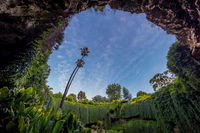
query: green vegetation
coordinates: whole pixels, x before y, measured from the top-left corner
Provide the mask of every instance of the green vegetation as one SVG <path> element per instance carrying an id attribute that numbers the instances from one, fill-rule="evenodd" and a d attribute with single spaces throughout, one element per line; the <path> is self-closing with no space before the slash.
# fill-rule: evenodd
<path id="1" fill-rule="evenodd" d="M 75 102 L 67 102 L 67 100 L 64 104 L 63 110 L 66 112 L 71 111 L 75 111 L 79 118 L 81 122 L 83 122 L 85 124 L 95 123 L 100 120 L 103 121 L 107 119 L 108 118 L 106 118 L 110 111 L 115 109 L 118 105 L 118 104 L 109 103 L 99 104 L 94 104 Z"/>
<path id="2" fill-rule="evenodd" d="M 33 46 L 24 53 L 17 57 L 15 61 L 0 72 L 0 78 L 1 86 L 7 86 L 0 89 L 0 127 L 0 132 L 6 133 L 7 132 L 16 132 L 24 133 L 22 132 L 32 133 L 47 132 L 45 133 L 69 132 L 73 132 L 76 130 L 83 130 L 78 123 L 78 118 L 75 113 L 69 112 L 62 112 L 57 108 L 55 108 L 54 101 L 52 97 L 52 93 L 49 88 L 46 84 L 46 80 L 49 74 L 50 69 L 47 64 L 48 58 L 55 43 L 56 42 L 62 41 L 62 37 L 59 35 L 63 35 L 63 33 L 57 34 L 54 33 L 62 29 L 62 27 L 65 23 L 65 20 L 59 20 L 55 27 L 43 32 L 39 39 L 35 41 Z M 52 42 L 48 42 L 48 40 L 52 40 Z M 58 46 L 55 47 L 58 48 Z"/>
<path id="3" fill-rule="evenodd" d="M 110 84 L 112 85 L 108 85 L 106 90 L 106 94 L 107 94 L 110 101 L 120 99 L 121 97 L 121 86 L 118 84 Z"/>
<path id="4" fill-rule="evenodd" d="M 120 122 L 114 125 L 111 129 L 112 131 L 116 131 L 118 133 L 122 132 L 129 133 L 163 133 L 163 130 L 156 124 L 158 123 L 154 121 L 140 120 L 131 120 L 127 122 Z"/>
<path id="5" fill-rule="evenodd" d="M 142 91 L 138 91 L 140 92 L 137 92 L 136 96 L 137 94 L 137 97 L 145 95 L 148 95 L 148 93 Z"/>
<path id="6" fill-rule="evenodd" d="M 53 94 L 54 97 L 57 98 L 62 98 L 62 93 L 61 92 Z"/>
<path id="7" fill-rule="evenodd" d="M 123 87 L 123 94 L 124 100 L 126 100 L 130 101 L 132 97 L 132 96 L 127 88 Z"/>
<path id="8" fill-rule="evenodd" d="M 66 98 L 67 102 L 68 101 L 76 102 L 77 101 L 76 96 L 76 95 L 72 93 L 73 94 L 69 94 Z"/>
<path id="9" fill-rule="evenodd" d="M 200 65 L 199 61 L 198 61 L 191 56 L 191 53 L 188 47 L 184 46 L 178 46 L 178 43 L 174 43 L 171 48 L 168 55 L 168 61 L 167 65 L 169 69 L 179 77 L 186 83 L 193 88 L 193 89 L 198 90 L 200 89 Z"/>
<path id="10" fill-rule="evenodd" d="M 131 99 L 131 95 L 127 89 L 117 84 L 108 85 L 106 92 L 108 99 L 99 95 L 95 96 L 92 101 L 87 99 L 85 92 L 80 91 L 78 95 L 72 94 L 68 95 L 64 100 L 63 109 L 60 110 L 59 104 L 62 97 L 63 97 L 61 93 L 53 94 L 48 86 L 46 86 L 46 79 L 50 70 L 47 64 L 48 57 L 52 50 L 50 49 L 46 51 L 42 44 L 45 43 L 45 39 L 52 30 L 48 30 L 48 32 L 45 32 L 41 39 L 36 42 L 36 51 L 32 51 L 34 55 L 32 59 L 24 66 L 20 63 L 16 65 L 27 68 L 25 69 L 19 67 L 13 70 L 6 75 L 6 79 L 1 78 L 2 84 L 5 84 L 9 87 L 2 87 L 0 90 L 0 132 L 4 132 L 37 133 L 41 132 L 46 133 L 71 133 L 75 132 L 82 133 L 98 132 L 115 133 L 168 133 L 199 133 L 200 129 L 200 107 L 200 63 L 191 56 L 189 48 L 183 46 L 179 46 L 178 43 L 173 44 L 168 53 L 168 69 L 178 77 L 172 79 L 168 72 L 165 72 L 156 76 L 151 80 L 153 85 L 155 84 L 157 90 L 155 93 L 151 94 L 139 91 L 136 98 Z M 66 88 L 68 89 L 73 79 L 73 77 Z M 12 64 L 8 70 L 11 70 Z M 0 73 L 5 74 L 6 72 Z"/>
<path id="11" fill-rule="evenodd" d="M 121 85 L 117 84 L 111 84 L 107 86 L 106 93 L 108 97 L 108 101 L 118 100 L 122 98 L 123 95 L 123 99 L 129 101 L 131 100 L 132 96 L 127 88 L 123 87 L 122 89 Z M 121 92 L 122 90 L 123 94 L 122 96 Z"/>
<path id="12" fill-rule="evenodd" d="M 46 95 L 45 93 L 47 93 L 49 89 L 46 85 L 46 79 L 48 76 L 50 70 L 47 64 L 47 62 L 48 58 L 51 53 L 55 43 L 61 43 L 58 41 L 62 41 L 61 39 L 57 39 L 64 34 L 61 31 L 60 34 L 56 34 L 56 32 L 60 31 L 65 23 L 66 19 L 59 19 L 53 28 L 50 28 L 43 32 L 38 39 L 33 42 L 32 46 L 26 49 L 23 53 L 19 53 L 16 57 L 15 61 L 11 62 L 9 65 L 4 68 L 0 70 L 0 87 L 2 87 L 6 86 L 10 88 L 23 88 L 23 87 L 27 88 L 31 86 L 32 88 L 44 93 L 44 95 Z M 48 40 L 52 40 L 49 43 Z"/>
<path id="13" fill-rule="evenodd" d="M 114 103 L 116 107 L 109 111 L 104 111 L 108 113 L 104 119 L 102 118 L 104 122 L 104 128 L 109 132 L 129 132 L 133 131 L 137 133 L 137 132 L 150 133 L 148 132 L 156 133 L 160 132 L 165 133 L 187 133 L 189 132 L 194 133 L 198 133 L 200 129 L 199 125 L 200 119 L 199 115 L 200 109 L 198 108 L 200 104 L 200 92 L 196 91 L 199 89 L 193 81 L 189 82 L 187 79 L 188 70 L 194 73 L 189 75 L 190 79 L 196 78 L 199 76 L 195 74 L 195 69 L 196 69 L 200 68 L 198 63 L 191 57 L 192 63 L 191 61 L 191 65 L 194 69 L 190 69 L 188 68 L 184 69 L 180 64 L 184 62 L 184 58 L 182 56 L 182 60 L 175 59 L 177 55 L 182 54 L 183 50 L 179 52 L 179 47 L 184 47 L 173 44 L 169 51 L 168 58 L 168 67 L 171 71 L 177 75 L 184 75 L 183 77 L 179 76 L 171 83 L 159 89 L 156 93 L 152 94 L 148 94 L 144 92 L 138 92 L 137 97 L 132 99 L 129 103 L 121 103 L 121 100 L 117 100 L 113 101 L 113 105 Z M 184 71 L 177 72 L 171 69 L 170 63 L 174 65 L 173 67 L 179 70 L 183 69 Z M 100 114 L 97 110 L 96 115 Z M 110 123 L 106 120 L 113 121 Z M 85 106 L 91 106 L 86 104 L 85 104 Z M 105 103 L 100 106 L 106 105 Z M 174 51 L 176 48 L 178 51 Z M 189 49 L 185 51 L 187 53 Z M 187 56 L 183 56 L 187 58 Z M 179 66 L 175 65 L 178 64 Z M 85 116 L 89 115 L 82 115 Z M 94 106 L 97 107 L 97 105 Z M 89 107 L 86 108 L 89 109 Z"/>
<path id="14" fill-rule="evenodd" d="M 75 130 L 79 130 L 78 122 L 78 118 L 75 114 L 71 112 L 67 113 L 61 113 L 61 111 L 57 108 L 55 108 L 53 101 L 51 97 L 48 97 L 48 99 L 43 99 L 45 98 L 44 96 L 37 93 L 37 91 L 32 88 L 23 89 L 25 88 L 17 89 L 10 89 L 6 87 L 0 89 L 0 95 L 1 109 L 0 107 L 1 118 L 4 122 L 0 124 L 5 128 L 1 127 L 0 131 L 3 132 L 27 132 L 32 133 L 47 132 L 45 133 L 52 132 L 52 133 L 59 132 L 72 132 Z"/>
<path id="15" fill-rule="evenodd" d="M 99 95 L 97 95 L 91 99 L 95 102 L 97 102 L 100 103 L 98 102 L 103 103 L 108 101 L 109 100 L 105 97 L 103 97 Z"/>
<path id="16" fill-rule="evenodd" d="M 149 94 L 143 94 L 145 95 L 137 96 L 137 97 L 132 99 L 130 103 L 135 103 L 144 101 L 150 98 L 152 96 Z"/>
<path id="17" fill-rule="evenodd" d="M 153 86 L 155 92 L 156 90 L 168 85 L 169 84 L 173 82 L 173 79 L 174 81 L 176 77 L 175 74 L 174 75 L 171 71 L 167 70 L 162 73 L 158 73 L 149 81 L 152 86 Z"/>

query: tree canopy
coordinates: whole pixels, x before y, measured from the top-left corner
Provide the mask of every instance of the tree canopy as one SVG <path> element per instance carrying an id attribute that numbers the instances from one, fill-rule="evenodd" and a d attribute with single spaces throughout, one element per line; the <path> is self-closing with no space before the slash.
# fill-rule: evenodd
<path id="1" fill-rule="evenodd" d="M 54 97 L 58 98 L 62 98 L 62 93 L 61 92 L 53 94 Z"/>
<path id="2" fill-rule="evenodd" d="M 112 85 L 108 85 L 106 90 L 106 94 L 107 94 L 110 101 L 120 99 L 121 97 L 121 86 L 118 84 L 110 84 Z"/>
<path id="3" fill-rule="evenodd" d="M 76 95 L 72 93 L 70 94 L 66 97 L 67 102 L 68 101 L 77 101 L 76 96 Z"/>
<path id="4" fill-rule="evenodd" d="M 141 96 L 147 95 L 149 94 L 143 91 L 139 91 L 139 93 L 138 91 L 136 95 L 138 96 L 136 97 Z"/>
<path id="5" fill-rule="evenodd" d="M 168 85 L 169 84 L 176 78 L 175 74 L 170 71 L 171 70 L 167 70 L 162 73 L 159 73 L 155 74 L 153 78 L 149 80 L 150 84 L 154 87 L 153 88 L 155 92 L 156 90 Z"/>
<path id="6" fill-rule="evenodd" d="M 123 87 L 123 96 L 124 100 L 126 100 L 130 101 L 132 98 L 132 96 L 127 88 Z"/>
<path id="7" fill-rule="evenodd" d="M 107 98 L 99 95 L 97 95 L 91 99 L 95 102 L 106 102 L 107 100 Z"/>

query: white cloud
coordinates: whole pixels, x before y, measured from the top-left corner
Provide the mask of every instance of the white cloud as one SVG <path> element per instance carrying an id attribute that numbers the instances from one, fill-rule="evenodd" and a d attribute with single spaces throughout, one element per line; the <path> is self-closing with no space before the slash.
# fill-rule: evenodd
<path id="1" fill-rule="evenodd" d="M 62 59 L 64 57 L 61 55 L 57 55 L 58 60 L 59 59 Z"/>

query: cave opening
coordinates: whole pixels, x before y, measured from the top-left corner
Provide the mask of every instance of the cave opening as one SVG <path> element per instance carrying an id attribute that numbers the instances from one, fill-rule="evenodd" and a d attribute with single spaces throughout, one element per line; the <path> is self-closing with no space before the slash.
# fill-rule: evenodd
<path id="1" fill-rule="evenodd" d="M 10 80 L 4 80 L 14 75 L 18 78 L 23 76 L 17 73 L 21 73 L 28 70 L 28 63 L 32 62 L 35 57 L 35 49 L 41 49 L 42 52 L 47 51 L 52 48 L 55 43 L 60 41 L 62 38 L 63 31 L 71 17 L 76 14 L 92 7 L 98 10 L 102 10 L 106 5 L 110 5 L 112 9 L 120 10 L 125 11 L 132 13 L 145 13 L 148 20 L 157 25 L 163 29 L 168 33 L 176 35 L 177 40 L 179 41 L 179 45 L 185 46 L 189 48 L 193 57 L 199 62 L 199 41 L 198 18 L 196 12 L 198 12 L 198 3 L 173 1 L 168 2 L 146 1 L 133 1 L 129 0 L 125 2 L 126 1 L 112 0 L 105 0 L 101 1 L 92 1 L 94 2 L 86 1 L 78 1 L 74 2 L 70 1 L 62 1 L 54 3 L 44 1 L 39 4 L 38 2 L 4 2 L 1 9 L 1 27 L 2 27 L 0 39 L 2 43 L 1 48 L 1 67 L 0 65 L 1 75 L 5 77 L 3 79 L 2 77 L 0 86 L 15 86 Z M 38 48 L 40 44 L 44 48 Z M 11 68 L 13 67 L 18 69 Z"/>
<path id="2" fill-rule="evenodd" d="M 85 91 L 88 98 L 92 99 L 96 94 L 105 96 L 107 84 L 117 83 L 128 88 L 135 98 L 137 91 L 144 91 L 148 93 L 152 93 L 153 89 L 149 82 L 150 79 L 157 73 L 162 73 L 167 69 L 166 67 L 167 59 L 166 61 L 167 52 L 172 43 L 176 42 L 175 36 L 167 34 L 167 33 L 147 20 L 145 14 L 133 14 L 126 12 L 117 10 L 113 10 L 108 6 L 106 6 L 103 11 L 96 11 L 93 9 L 89 9 L 73 16 L 64 32 L 64 38 L 59 48 L 52 53 L 48 62 L 50 66 L 51 70 L 48 80 L 48 85 L 53 88 L 53 93 L 63 92 L 67 81 L 75 65 L 75 61 L 79 56 L 79 49 L 82 47 L 89 47 L 91 55 L 87 57 L 86 65 L 77 76 L 68 94 L 73 93 L 78 94 L 79 91 Z"/>
<path id="3" fill-rule="evenodd" d="M 119 129 L 123 132 L 126 127 L 128 132 L 134 132 L 139 133 L 144 132 L 161 133 L 199 133 L 200 91 L 199 93 L 200 83 L 200 51 L 199 44 L 200 36 L 199 27 L 200 23 L 199 16 L 200 5 L 199 0 L 172 1 L 172 0 L 161 1 L 153 0 L 103 0 L 99 1 L 93 0 L 86 0 L 82 1 L 78 0 L 62 0 L 58 1 L 46 0 L 38 1 L 26 0 L 18 1 L 2 0 L 0 8 L 0 43 L 1 41 L 0 50 L 1 59 L 0 70 L 0 98 L 1 102 L 0 115 L 0 132 L 26 132 L 48 132 L 52 131 L 57 132 L 73 132 L 85 128 L 77 121 L 79 120 L 85 124 L 96 124 L 91 126 L 91 131 L 98 130 L 104 125 L 110 126 L 111 132 Z M 67 101 L 63 113 L 59 109 L 55 107 L 54 103 L 57 103 L 56 96 L 54 97 L 46 84 L 48 76 L 50 70 L 47 64 L 48 58 L 51 53 L 52 48 L 57 48 L 58 44 L 63 37 L 63 32 L 69 21 L 72 16 L 92 7 L 98 10 L 102 10 L 106 5 L 110 5 L 111 8 L 132 13 L 144 13 L 149 21 L 160 27 L 169 34 L 175 35 L 177 39 L 177 43 L 173 44 L 169 51 L 168 61 L 168 65 L 173 72 L 179 77 L 171 84 L 162 88 L 157 92 L 143 99 L 135 99 L 130 103 L 118 101 L 103 105 L 95 104 L 90 101 L 86 101 L 71 104 Z M 93 62 L 91 58 L 96 55 L 87 58 L 86 65 Z M 120 121 L 114 125 L 109 121 L 113 119 Z M 76 114 L 66 112 L 70 111 L 70 107 Z M 126 122 L 129 118 L 133 119 L 127 123 Z M 55 50 L 52 54 L 56 54 Z M 129 26 L 124 24 L 124 27 Z M 59 55 L 58 58 L 63 58 Z M 118 54 L 123 57 L 124 55 Z M 165 45 L 159 45 L 160 47 Z"/>

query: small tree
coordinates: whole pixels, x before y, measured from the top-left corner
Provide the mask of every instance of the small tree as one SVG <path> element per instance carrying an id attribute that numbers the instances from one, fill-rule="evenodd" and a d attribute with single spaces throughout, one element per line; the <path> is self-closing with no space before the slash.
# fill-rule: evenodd
<path id="1" fill-rule="evenodd" d="M 132 98 L 132 96 L 127 88 L 123 87 L 123 95 L 124 99 L 130 101 Z"/>
<path id="2" fill-rule="evenodd" d="M 81 56 L 82 56 L 80 60 L 79 58 L 76 62 L 76 66 L 71 75 L 66 86 L 62 99 L 60 104 L 60 108 L 62 109 L 64 102 L 66 96 L 70 87 L 75 76 L 80 68 L 82 68 L 85 63 L 83 59 L 84 59 L 85 56 L 88 56 L 89 52 L 89 50 L 86 46 L 85 48 L 81 48 Z"/>
<path id="3" fill-rule="evenodd" d="M 155 92 L 156 90 L 168 85 L 169 84 L 176 78 L 175 73 L 174 75 L 171 71 L 167 70 L 162 73 L 158 73 L 155 75 L 154 76 L 151 80 L 150 78 L 150 82 L 149 80 L 150 84 L 154 87 L 153 88 Z"/>
<path id="4" fill-rule="evenodd" d="M 68 101 L 73 101 L 73 102 L 77 101 L 76 96 L 76 95 L 72 93 L 70 94 L 66 97 L 67 102 Z"/>
<path id="5" fill-rule="evenodd" d="M 80 101 L 84 101 L 82 100 L 86 99 L 86 97 L 85 92 L 81 91 L 78 93 L 78 100 Z"/>
<path id="6" fill-rule="evenodd" d="M 108 85 L 106 90 L 106 94 L 107 94 L 110 101 L 120 99 L 121 97 L 121 86 L 118 84 L 110 84 L 112 85 Z"/>
<path id="7" fill-rule="evenodd" d="M 95 102 L 106 102 L 107 100 L 107 98 L 105 97 L 99 96 L 101 95 L 97 95 L 91 99 Z"/>
<path id="8" fill-rule="evenodd" d="M 142 91 L 138 91 L 140 92 L 137 92 L 137 97 L 140 96 L 148 95 L 148 93 Z"/>
<path id="9" fill-rule="evenodd" d="M 57 98 L 62 98 L 62 93 L 61 92 L 53 94 L 54 97 Z"/>

